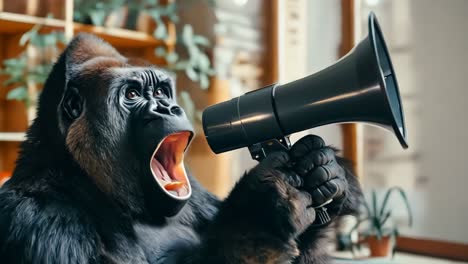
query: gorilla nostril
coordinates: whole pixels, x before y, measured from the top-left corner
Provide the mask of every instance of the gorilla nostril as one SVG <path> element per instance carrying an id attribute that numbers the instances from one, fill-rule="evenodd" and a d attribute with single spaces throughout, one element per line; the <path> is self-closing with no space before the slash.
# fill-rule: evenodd
<path id="1" fill-rule="evenodd" d="M 170 109 L 171 113 L 175 115 L 181 115 L 182 113 L 182 109 L 178 106 L 172 106 Z"/>
<path id="2" fill-rule="evenodd" d="M 170 109 L 166 107 L 159 107 L 157 112 L 162 113 L 160 114 L 165 114 L 170 115 L 171 113 Z"/>

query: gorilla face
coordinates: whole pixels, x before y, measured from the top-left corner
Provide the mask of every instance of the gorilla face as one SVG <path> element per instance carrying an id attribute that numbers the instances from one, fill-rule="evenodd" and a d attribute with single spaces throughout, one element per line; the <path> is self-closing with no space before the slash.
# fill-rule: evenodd
<path id="1" fill-rule="evenodd" d="M 112 70 L 118 77 L 114 83 L 118 88 L 119 107 L 130 121 L 128 130 L 133 137 L 136 146 L 135 153 L 142 157 L 142 167 L 148 168 L 155 182 L 164 193 L 177 200 L 185 200 L 190 196 L 191 190 L 189 181 L 183 164 L 184 153 L 193 134 L 193 130 L 182 109 L 175 101 L 173 83 L 168 74 L 153 68 L 118 68 Z"/>
<path id="2" fill-rule="evenodd" d="M 95 182 L 100 189 L 119 199 L 121 204 L 130 204 L 134 207 L 141 207 L 142 199 L 147 211 L 156 211 L 159 216 L 164 211 L 166 216 L 174 215 L 180 210 L 191 194 L 191 186 L 183 163 L 184 153 L 193 135 L 193 129 L 182 108 L 176 103 L 173 82 L 167 73 L 152 67 L 143 67 L 135 65 L 107 45 L 103 49 L 102 42 L 97 43 L 95 38 L 86 37 L 66 51 L 67 57 L 67 65 L 65 91 L 59 107 L 59 126 L 65 135 L 67 148 L 77 162 Z M 95 47 L 100 44 L 98 54 Z M 133 201 L 127 197 L 134 197 Z"/>

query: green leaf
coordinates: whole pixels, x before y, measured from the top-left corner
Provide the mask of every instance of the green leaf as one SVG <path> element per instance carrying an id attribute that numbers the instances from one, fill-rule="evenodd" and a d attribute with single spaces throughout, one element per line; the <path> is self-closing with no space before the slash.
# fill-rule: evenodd
<path id="1" fill-rule="evenodd" d="M 145 0 L 145 2 L 147 5 L 154 6 L 158 5 L 158 2 L 160 1 L 156 0 Z"/>
<path id="2" fill-rule="evenodd" d="M 189 67 L 191 67 L 189 62 L 185 60 L 183 61 L 179 61 L 172 67 L 176 70 L 184 70 Z"/>
<path id="3" fill-rule="evenodd" d="M 190 43 L 192 43 L 193 29 L 191 25 L 187 24 L 183 26 L 182 38 L 183 42 L 187 45 Z"/>
<path id="4" fill-rule="evenodd" d="M 169 64 L 173 64 L 177 61 L 179 57 L 177 53 L 173 52 L 172 52 L 168 54 L 167 53 L 166 59 Z"/>
<path id="5" fill-rule="evenodd" d="M 168 35 L 166 25 L 163 23 L 159 23 L 156 28 L 153 35 L 154 35 L 155 38 L 158 39 L 162 40 L 167 39 Z"/>
<path id="6" fill-rule="evenodd" d="M 154 8 L 148 11 L 148 12 L 150 16 L 154 19 L 156 23 L 161 22 L 160 17 L 161 19 L 161 10 L 158 8 Z"/>
<path id="7" fill-rule="evenodd" d="M 382 226 L 385 225 L 385 224 L 390 217 L 391 215 L 391 211 L 389 211 L 381 218 L 380 222 Z"/>
<path id="8" fill-rule="evenodd" d="M 375 190 L 372 190 L 372 199 L 371 197 L 372 205 L 372 216 L 376 216 L 378 215 L 377 202 L 377 194 Z"/>
<path id="9" fill-rule="evenodd" d="M 210 41 L 205 37 L 200 35 L 197 35 L 193 36 L 193 42 L 198 45 L 204 46 L 208 46 L 210 45 Z"/>
<path id="10" fill-rule="evenodd" d="M 206 72 L 209 76 L 213 76 L 217 74 L 216 73 L 215 69 L 211 68 L 206 71 Z"/>
<path id="11" fill-rule="evenodd" d="M 157 47 L 155 50 L 155 53 L 156 55 L 161 57 L 165 57 L 167 52 L 166 51 L 165 47 L 159 46 L 161 47 Z"/>
<path id="12" fill-rule="evenodd" d="M 99 26 L 103 26 L 104 24 L 105 19 L 106 15 L 107 15 L 105 11 L 96 9 L 90 12 L 89 15 L 93 24 L 94 25 Z"/>
<path id="13" fill-rule="evenodd" d="M 199 79 L 198 73 L 191 67 L 187 67 L 185 70 L 186 74 L 190 80 L 191 79 L 193 81 L 198 81 Z"/>
<path id="14" fill-rule="evenodd" d="M 2 83 L 6 86 L 14 84 L 26 84 L 26 82 L 23 76 L 22 75 L 20 76 L 13 76 L 11 77 L 7 80 Z"/>
<path id="15" fill-rule="evenodd" d="M 200 87 L 204 90 L 205 90 L 209 87 L 210 83 L 210 81 L 207 75 L 203 74 L 200 74 Z"/>
<path id="16" fill-rule="evenodd" d="M 8 100 L 14 100 L 23 101 L 27 99 L 28 98 L 28 94 L 27 89 L 25 86 L 20 86 L 9 91 L 6 98 Z"/>
<path id="17" fill-rule="evenodd" d="M 170 20 L 170 21 L 174 23 L 178 23 L 179 21 L 179 16 L 176 14 L 169 14 L 168 17 Z"/>
<path id="18" fill-rule="evenodd" d="M 405 192 L 401 187 L 392 187 L 386 192 L 382 205 L 379 215 L 382 217 L 384 213 L 391 195 L 392 193 L 396 192 L 399 194 L 403 201 L 406 207 L 408 214 L 408 218 L 409 226 L 412 226 L 413 221 L 413 217 L 412 212 L 409 201 Z"/>
<path id="19" fill-rule="evenodd" d="M 36 24 L 33 28 L 21 36 L 19 43 L 22 47 L 23 46 L 32 38 L 38 34 L 38 32 L 42 27 L 42 25 L 38 24 Z"/>
<path id="20" fill-rule="evenodd" d="M 210 69 L 210 65 L 211 65 L 210 61 L 207 55 L 202 53 L 201 52 L 198 56 L 198 62 L 197 64 L 200 69 L 200 70 L 204 71 Z"/>

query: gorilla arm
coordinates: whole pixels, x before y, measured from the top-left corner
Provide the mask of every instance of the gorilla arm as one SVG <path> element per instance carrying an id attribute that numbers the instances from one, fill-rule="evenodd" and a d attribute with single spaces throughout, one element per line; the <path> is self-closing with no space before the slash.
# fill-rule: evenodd
<path id="1" fill-rule="evenodd" d="M 288 161 L 288 153 L 274 153 L 245 175 L 235 187 L 227 199 L 222 202 L 209 203 L 206 192 L 194 189 L 190 204 L 187 204 L 180 216 L 176 217 L 174 221 L 189 228 L 184 230 L 175 227 L 168 235 L 166 227 L 160 230 L 157 237 L 166 236 L 178 237 L 177 241 L 168 246 L 164 246 L 172 249 L 161 251 L 170 252 L 171 256 L 164 256 L 164 260 L 171 260 L 177 263 L 289 263 L 299 254 L 295 240 L 296 236 L 315 220 L 314 210 L 306 207 L 311 204 L 310 196 L 306 192 L 298 191 L 294 186 L 302 182 L 296 177 L 288 177 L 282 169 Z M 208 216 L 207 211 L 203 212 L 207 208 L 211 210 L 212 217 L 201 222 L 198 216 L 203 215 Z M 190 227 L 194 227 L 198 231 L 195 237 Z M 160 261 L 161 254 L 153 254 L 158 258 L 155 263 Z M 195 220 L 194 224 L 190 223 L 189 219 Z M 179 233 L 184 231 L 185 235 Z"/>
<path id="2" fill-rule="evenodd" d="M 196 187 L 190 206 L 185 208 L 182 213 L 184 222 L 188 223 L 187 219 L 204 219 L 200 231 L 201 241 L 196 248 L 183 262 L 192 263 L 286 263 L 328 263 L 329 259 L 326 250 L 326 233 L 332 228 L 328 226 L 316 227 L 309 226 L 315 220 L 315 212 L 310 208 L 311 204 L 316 206 L 333 197 L 333 202 L 326 207 L 333 220 L 343 215 L 355 213 L 359 200 L 362 196 L 357 180 L 345 167 L 344 161 L 336 157 L 334 150 L 326 146 L 321 138 L 314 136 L 307 136 L 296 143 L 289 155 L 285 153 L 274 153 L 243 177 L 225 201 L 220 202 Z M 291 169 L 289 156 L 296 165 Z M 198 261 L 193 260 L 193 256 L 197 256 Z M 193 217 L 203 215 L 204 217 Z"/>

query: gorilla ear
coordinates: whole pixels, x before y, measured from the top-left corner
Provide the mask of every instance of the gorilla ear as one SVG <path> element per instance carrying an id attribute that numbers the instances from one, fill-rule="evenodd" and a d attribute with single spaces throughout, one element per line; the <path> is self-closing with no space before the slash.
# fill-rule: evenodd
<path id="1" fill-rule="evenodd" d="M 80 33 L 75 37 L 72 40 L 65 51 L 66 57 L 66 64 L 67 70 L 72 70 L 74 65 L 79 65 L 87 61 L 96 57 L 107 57 L 116 59 L 126 61 L 125 57 L 124 57 L 108 43 L 97 37 L 93 35 L 84 33 Z"/>
<path id="2" fill-rule="evenodd" d="M 83 108 L 83 104 L 84 102 L 82 97 L 79 93 L 78 89 L 75 87 L 68 87 L 66 90 L 63 100 L 62 105 L 63 110 L 67 119 L 70 121 L 72 121 L 76 119 L 81 115 Z"/>

